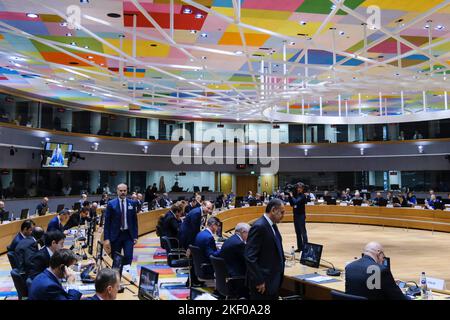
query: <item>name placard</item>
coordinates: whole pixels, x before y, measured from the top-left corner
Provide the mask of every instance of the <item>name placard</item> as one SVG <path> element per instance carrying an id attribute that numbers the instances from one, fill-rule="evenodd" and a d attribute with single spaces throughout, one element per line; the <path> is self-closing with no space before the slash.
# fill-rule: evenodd
<path id="1" fill-rule="evenodd" d="M 417 205 L 413 207 L 416 209 L 422 209 L 422 206 L 419 206 Z"/>
<path id="2" fill-rule="evenodd" d="M 341 201 L 340 206 L 346 206 L 349 205 L 345 202 L 342 202 Z"/>
<path id="3" fill-rule="evenodd" d="M 387 204 L 386 207 L 388 208 L 392 208 L 395 207 L 391 204 Z"/>
<path id="4" fill-rule="evenodd" d="M 441 290 L 445 290 L 446 286 L 445 285 L 445 281 L 446 280 L 442 279 L 435 278 L 429 277 L 426 278 L 427 282 L 427 285 L 428 289 Z"/>
<path id="5" fill-rule="evenodd" d="M 311 206 L 315 205 L 315 202 L 308 202 L 307 205 Z"/>
<path id="6" fill-rule="evenodd" d="M 363 203 L 362 202 L 361 207 L 369 207 L 369 204 L 365 203 Z"/>

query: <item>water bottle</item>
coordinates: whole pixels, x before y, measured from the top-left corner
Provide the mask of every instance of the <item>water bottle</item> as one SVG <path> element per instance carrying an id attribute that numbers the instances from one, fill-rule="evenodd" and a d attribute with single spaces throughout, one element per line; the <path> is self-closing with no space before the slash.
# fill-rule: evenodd
<path id="1" fill-rule="evenodd" d="M 425 299 L 427 298 L 427 285 L 425 272 L 422 272 L 421 274 L 420 281 L 421 297 Z"/>
<path id="2" fill-rule="evenodd" d="M 159 288 L 158 283 L 155 283 L 155 288 L 153 294 L 153 300 L 159 300 Z"/>
<path id="3" fill-rule="evenodd" d="M 290 254 L 291 264 L 293 267 L 295 264 L 295 249 L 293 245 L 291 248 Z"/>

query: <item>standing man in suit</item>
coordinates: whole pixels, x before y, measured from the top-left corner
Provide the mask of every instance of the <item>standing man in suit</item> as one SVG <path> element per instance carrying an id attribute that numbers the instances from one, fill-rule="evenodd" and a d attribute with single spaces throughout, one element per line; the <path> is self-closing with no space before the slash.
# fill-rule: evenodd
<path id="1" fill-rule="evenodd" d="M 116 252 L 124 252 L 123 264 L 127 265 L 132 263 L 133 255 L 133 247 L 137 243 L 138 237 L 137 205 L 135 201 L 127 198 L 127 185 L 122 183 L 117 186 L 117 192 L 118 198 L 109 201 L 105 212 L 104 233 L 104 245 L 106 250 L 112 253 L 113 260 Z"/>
<path id="2" fill-rule="evenodd" d="M 268 204 L 264 215 L 256 221 L 250 229 L 245 250 L 245 256 L 247 264 L 247 283 L 250 293 L 250 300 L 274 300 L 278 299 L 278 292 L 283 280 L 285 264 L 285 260 L 281 235 L 276 225 L 283 219 L 285 211 L 283 202 L 279 199 L 272 199 Z"/>
<path id="3" fill-rule="evenodd" d="M 205 270 L 205 273 L 214 274 L 214 270 L 212 268 L 210 258 L 211 255 L 216 257 L 219 256 L 220 250 L 217 249 L 214 237 L 217 231 L 220 226 L 220 220 L 216 217 L 210 217 L 207 222 L 207 226 L 204 230 L 197 234 L 194 243 L 195 246 L 199 247 L 202 254 L 202 259 L 201 264 L 209 264 L 211 268 L 209 270 Z"/>
<path id="4" fill-rule="evenodd" d="M 179 228 L 181 223 L 181 216 L 183 208 L 182 207 L 180 202 L 177 202 L 171 206 L 171 209 L 164 216 L 162 226 L 162 236 L 173 237 L 171 238 L 176 238 L 178 239 Z"/>
<path id="5" fill-rule="evenodd" d="M 29 300 L 80 300 L 82 293 L 76 290 L 71 289 L 67 291 L 62 287 L 61 280 L 66 279 L 68 283 L 75 282 L 75 274 L 70 270 L 70 266 L 76 263 L 77 259 L 75 254 L 70 249 L 62 249 L 55 252 L 50 259 L 49 267 L 37 276 L 33 280 L 29 290 Z"/>
<path id="6" fill-rule="evenodd" d="M 190 245 L 194 244 L 195 238 L 200 231 L 201 226 L 202 222 L 202 218 L 206 219 L 207 215 L 212 213 L 213 209 L 213 204 L 209 201 L 204 201 L 201 206 L 191 210 L 181 224 L 179 230 L 179 237 L 180 245 L 187 250 Z"/>
<path id="7" fill-rule="evenodd" d="M 299 182 L 296 186 L 295 194 L 289 193 L 289 202 L 293 209 L 294 223 L 297 241 L 297 247 L 296 252 L 299 252 L 303 250 L 304 246 L 308 241 L 306 226 L 306 219 L 305 206 L 308 201 L 307 197 L 304 193 L 304 187 L 303 183 Z"/>
<path id="8" fill-rule="evenodd" d="M 58 250 L 63 249 L 65 236 L 62 232 L 58 230 L 54 230 L 44 234 L 44 244 L 45 246 L 32 256 L 29 263 L 29 267 L 27 271 L 29 278 L 33 279 L 39 274 L 49 267 L 50 259 L 53 254 Z"/>
<path id="9" fill-rule="evenodd" d="M 117 294 L 120 288 L 120 278 L 117 270 L 108 268 L 102 268 L 97 274 L 95 281 L 95 286 L 96 294 L 90 297 L 85 300 L 116 300 Z"/>
<path id="10" fill-rule="evenodd" d="M 159 201 L 159 204 L 161 208 L 166 208 L 171 206 L 172 204 L 172 202 L 168 196 L 168 194 L 166 193 L 164 193 Z"/>
<path id="11" fill-rule="evenodd" d="M 245 247 L 248 235 L 250 229 L 250 225 L 246 223 L 238 223 L 235 228 L 235 234 L 226 240 L 223 244 L 221 250 L 220 255 L 225 261 L 229 275 L 233 277 L 244 276 L 246 275 L 246 262 L 244 254 L 245 254 Z"/>
<path id="12" fill-rule="evenodd" d="M 371 300 L 404 300 L 408 298 L 403 294 L 401 290 L 397 285 L 390 270 L 382 264 L 385 258 L 384 250 L 381 244 L 374 242 L 370 242 L 365 246 L 363 257 L 347 265 L 345 269 L 345 288 L 347 294 L 355 295 L 365 297 Z"/>
<path id="13" fill-rule="evenodd" d="M 22 222 L 21 227 L 21 231 L 16 235 L 7 249 L 9 251 L 15 251 L 15 249 L 18 243 L 22 240 L 26 238 L 31 236 L 35 224 L 32 220 L 28 219 Z"/>
<path id="14" fill-rule="evenodd" d="M 68 221 L 70 217 L 70 213 L 68 209 L 62 209 L 58 214 L 58 215 L 50 220 L 47 227 L 47 232 L 57 230 L 64 232 L 64 226 Z"/>
<path id="15" fill-rule="evenodd" d="M 20 241 L 17 245 L 15 249 L 15 253 L 19 267 L 20 273 L 26 273 L 29 269 L 29 265 L 31 258 L 34 254 L 38 252 L 39 248 L 38 244 L 40 243 L 41 239 L 44 234 L 44 230 L 40 227 L 34 227 L 31 236 L 28 237 Z"/>

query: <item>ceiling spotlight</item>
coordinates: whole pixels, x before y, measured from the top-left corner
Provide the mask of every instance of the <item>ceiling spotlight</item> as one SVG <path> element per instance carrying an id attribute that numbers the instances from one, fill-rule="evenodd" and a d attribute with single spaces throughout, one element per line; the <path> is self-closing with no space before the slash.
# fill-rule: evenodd
<path id="1" fill-rule="evenodd" d="M 84 46 L 85 49 L 89 49 L 89 46 L 85 45 L 87 46 Z"/>
<path id="2" fill-rule="evenodd" d="M 26 16 L 30 18 L 34 18 L 32 19 L 38 18 L 38 15 L 34 13 L 27 13 Z"/>
<path id="3" fill-rule="evenodd" d="M 191 14 L 192 12 L 193 11 L 189 8 L 184 8 L 183 11 L 184 14 Z"/>
<path id="4" fill-rule="evenodd" d="M 76 46 L 77 45 L 76 42 L 72 42 L 70 43 L 72 46 Z"/>
<path id="5" fill-rule="evenodd" d="M 307 23 L 307 22 L 302 20 L 303 21 L 298 22 L 302 25 L 306 25 Z"/>
<path id="6" fill-rule="evenodd" d="M 363 155 L 364 155 L 364 148 L 360 148 L 360 154 Z"/>
<path id="7" fill-rule="evenodd" d="M 142 150 L 143 153 L 146 154 L 148 153 L 148 147 L 149 146 L 145 145 Z"/>
<path id="8" fill-rule="evenodd" d="M 418 147 L 418 152 L 421 154 L 423 154 L 423 147 L 424 146 L 420 145 Z"/>
<path id="9" fill-rule="evenodd" d="M 99 146 L 99 143 L 95 142 L 91 147 L 92 150 L 97 151 Z"/>
<path id="10" fill-rule="evenodd" d="M 46 142 L 49 142 L 50 140 L 49 136 L 48 138 L 47 136 L 45 139 Z"/>
<path id="11" fill-rule="evenodd" d="M 203 18 L 203 15 L 199 13 L 198 12 L 195 16 L 196 19 L 200 19 Z"/>
<path id="12" fill-rule="evenodd" d="M 70 77 L 69 79 L 70 81 L 74 81 L 76 79 L 74 77 Z"/>
<path id="13" fill-rule="evenodd" d="M 71 37 L 72 36 L 72 32 L 71 34 L 70 32 L 66 34 L 66 36 Z"/>
<path id="14" fill-rule="evenodd" d="M 201 59 L 206 60 L 208 58 L 206 56 L 202 56 Z"/>
<path id="15" fill-rule="evenodd" d="M 437 25 L 435 28 L 435 30 L 441 30 L 445 28 L 445 27 L 441 25 Z"/>
<path id="16" fill-rule="evenodd" d="M 339 34 L 340 35 L 342 36 L 346 34 L 345 33 L 344 31 L 340 31 Z"/>
<path id="17" fill-rule="evenodd" d="M 304 149 L 304 155 L 307 156 L 308 156 L 308 149 Z"/>
<path id="18" fill-rule="evenodd" d="M 195 30 L 190 30 L 191 35 L 192 34 L 196 34 L 198 32 Z"/>
<path id="19" fill-rule="evenodd" d="M 89 3 L 89 0 L 80 0 L 80 3 L 85 4 L 85 3 Z"/>
<path id="20" fill-rule="evenodd" d="M 93 56 L 88 56 L 88 59 L 93 59 Z"/>
<path id="21" fill-rule="evenodd" d="M 424 26 L 424 29 L 429 29 L 430 26 L 428 24 Z"/>
<path id="22" fill-rule="evenodd" d="M 202 32 L 201 37 L 206 38 L 208 36 L 207 33 L 203 33 Z"/>
<path id="23" fill-rule="evenodd" d="M 295 42 L 291 42 L 288 44 L 292 45 L 295 45 Z"/>
<path id="24" fill-rule="evenodd" d="M 243 54 L 243 51 L 237 50 L 239 51 L 235 51 L 236 56 L 237 55 L 239 55 Z"/>

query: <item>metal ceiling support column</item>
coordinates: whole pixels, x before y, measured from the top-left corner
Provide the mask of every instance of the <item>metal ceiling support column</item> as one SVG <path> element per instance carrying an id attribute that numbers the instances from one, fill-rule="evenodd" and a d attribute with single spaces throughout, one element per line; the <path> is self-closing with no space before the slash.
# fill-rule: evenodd
<path id="1" fill-rule="evenodd" d="M 347 118 L 348 114 L 348 99 L 345 99 L 345 115 Z"/>
<path id="2" fill-rule="evenodd" d="M 427 110 L 426 111 L 427 107 L 426 95 L 426 91 L 422 91 L 423 97 L 423 111 L 426 112 Z"/>
<path id="3" fill-rule="evenodd" d="M 260 74 L 261 92 L 261 100 L 264 100 L 265 98 L 265 84 L 264 86 L 265 81 L 264 76 L 265 78 L 264 71 L 264 61 L 262 58 L 260 66 Z"/>
<path id="4" fill-rule="evenodd" d="M 174 40 L 174 0 L 170 0 L 170 35 L 172 40 Z"/>
<path id="5" fill-rule="evenodd" d="M 322 97 L 321 95 L 319 98 L 319 100 L 320 116 L 321 116 L 323 115 L 323 111 L 322 106 L 323 108 L 322 102 L 323 104 Z"/>
<path id="6" fill-rule="evenodd" d="M 136 59 L 136 37 L 137 19 L 137 15 L 135 14 L 133 14 L 133 40 L 132 55 L 133 59 Z M 133 64 L 133 103 L 135 103 L 136 93 L 136 64 Z"/>
<path id="7" fill-rule="evenodd" d="M 332 31 L 332 47 L 333 63 L 332 67 L 333 73 L 333 80 L 335 80 L 336 76 L 335 68 L 336 62 L 336 57 L 335 40 L 335 34 L 336 28 L 330 28 Z"/>
<path id="8" fill-rule="evenodd" d="M 430 47 L 432 40 L 432 20 L 427 20 L 428 26 L 428 43 Z M 430 68 L 429 73 L 430 71 L 430 77 L 433 70 L 433 63 L 431 59 L 430 60 Z M 431 57 L 432 55 L 432 51 L 431 46 L 428 50 L 428 52 Z"/>
<path id="9" fill-rule="evenodd" d="M 367 38 L 367 23 L 363 23 L 361 24 L 363 27 L 363 33 L 364 45 L 363 52 L 365 58 L 367 55 L 367 47 L 368 43 Z M 365 68 L 369 67 L 368 66 L 368 62 L 366 61 L 364 61 Z"/>
<path id="10" fill-rule="evenodd" d="M 306 82 L 308 77 L 309 77 L 308 60 L 308 48 L 303 49 L 306 51 L 305 54 L 305 72 L 304 87 L 306 87 Z"/>
<path id="11" fill-rule="evenodd" d="M 304 115 L 304 98 L 302 95 L 302 115 Z"/>
<path id="12" fill-rule="evenodd" d="M 119 74 L 120 82 L 122 83 L 124 80 L 124 62 L 123 60 L 119 60 Z M 119 41 L 120 51 L 123 51 L 123 41 L 124 35 L 122 34 L 120 35 L 119 36 Z M 120 53 L 120 57 L 122 58 L 122 56 Z"/>
<path id="13" fill-rule="evenodd" d="M 338 116 L 341 117 L 341 96 L 339 93 L 338 98 Z"/>
<path id="14" fill-rule="evenodd" d="M 445 110 L 449 109 L 448 108 L 448 102 L 447 91 L 444 91 L 444 102 Z"/>
<path id="15" fill-rule="evenodd" d="M 362 112 L 360 111 L 362 111 L 361 108 L 362 110 L 361 101 L 361 93 L 358 93 L 358 104 L 359 114 L 360 116 Z"/>
<path id="16" fill-rule="evenodd" d="M 401 112 L 403 116 L 405 111 L 404 108 L 404 92 L 402 91 L 400 92 L 401 98 Z"/>
<path id="17" fill-rule="evenodd" d="M 383 93 L 379 92 L 379 115 L 382 116 L 382 94 Z"/>

